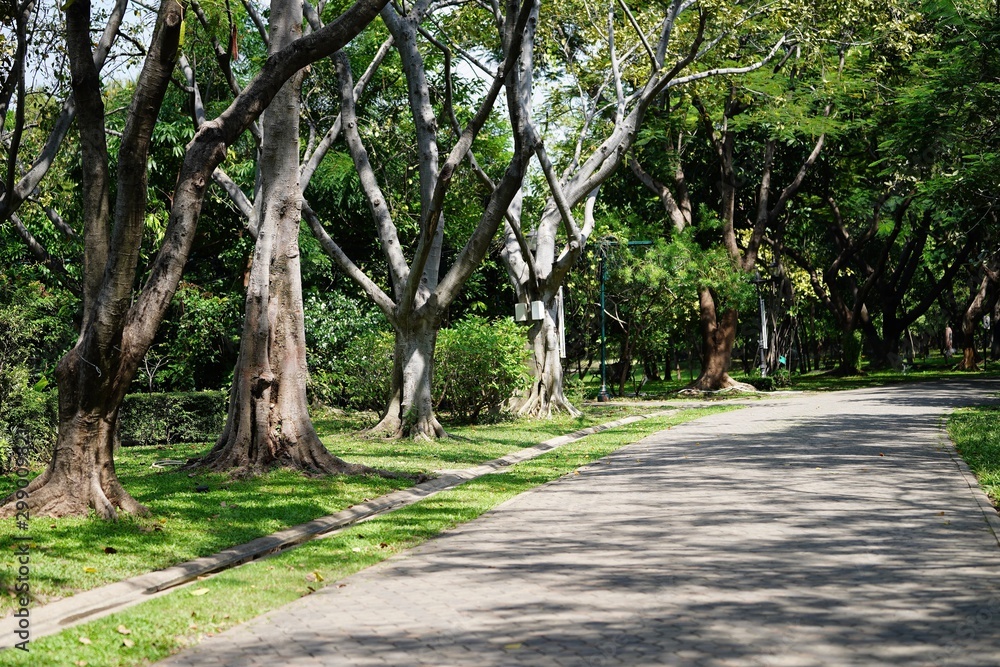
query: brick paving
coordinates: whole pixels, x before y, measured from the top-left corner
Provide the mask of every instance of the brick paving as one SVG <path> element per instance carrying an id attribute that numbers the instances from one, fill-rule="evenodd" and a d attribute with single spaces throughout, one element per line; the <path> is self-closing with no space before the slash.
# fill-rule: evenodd
<path id="1" fill-rule="evenodd" d="M 978 491 L 971 490 L 944 432 L 942 416 L 957 405 L 992 401 L 1000 382 L 985 382 L 915 385 L 796 397 L 711 417 L 663 431 L 571 475 L 509 501 L 487 514 L 415 549 L 275 611 L 157 664 L 165 666 L 321 665 L 552 666 L 628 665 L 711 666 L 995 666 L 1000 662 L 1000 548 Z"/>

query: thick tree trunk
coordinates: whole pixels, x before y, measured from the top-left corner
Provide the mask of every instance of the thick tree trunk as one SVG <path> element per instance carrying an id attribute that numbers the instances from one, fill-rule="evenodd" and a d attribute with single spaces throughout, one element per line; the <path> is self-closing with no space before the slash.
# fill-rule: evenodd
<path id="1" fill-rule="evenodd" d="M 117 519 L 117 509 L 136 514 L 146 514 L 148 510 L 126 492 L 117 478 L 113 458 L 119 406 L 122 397 L 109 394 L 109 382 L 101 382 L 106 376 L 97 374 L 93 368 L 81 369 L 80 353 L 76 347 L 63 358 L 57 370 L 59 390 L 59 421 L 58 438 L 51 462 L 45 472 L 33 480 L 25 489 L 31 514 L 57 517 L 85 515 L 92 508 L 100 518 Z M 0 516 L 13 516 L 15 509 L 13 495 L 3 500 Z"/>
<path id="2" fill-rule="evenodd" d="M 298 237 L 301 214 L 301 191 L 299 183 L 299 91 L 302 75 L 296 74 L 284 84 L 263 116 L 263 141 L 261 155 L 261 200 L 265 203 L 248 284 L 245 319 L 239 359 L 235 371 L 226 428 L 216 445 L 197 465 L 244 475 L 260 473 L 278 464 L 314 473 L 361 473 L 365 467 L 348 464 L 330 454 L 319 439 L 308 413 L 306 393 L 307 370 Z M 274 53 L 300 36 L 302 21 L 300 2 L 272 2 L 270 51 Z"/>
<path id="3" fill-rule="evenodd" d="M 432 396 L 433 360 L 439 324 L 434 320 L 422 318 L 411 322 L 409 326 L 401 326 L 396 329 L 393 380 L 387 409 L 380 422 L 371 430 L 395 437 L 403 435 L 408 431 L 411 437 L 425 439 L 444 437 L 446 433 L 434 413 Z"/>
<path id="4" fill-rule="evenodd" d="M 699 288 L 702 342 L 702 365 L 701 372 L 690 388 L 700 391 L 715 391 L 731 388 L 753 391 L 753 387 L 733 380 L 728 373 L 737 331 L 737 310 L 729 308 L 718 314 L 714 296 L 708 288 Z"/>
<path id="5" fill-rule="evenodd" d="M 579 416 L 581 412 L 572 405 L 563 393 L 563 371 L 559 348 L 558 311 L 558 301 L 556 295 L 545 300 L 544 318 L 533 323 L 528 332 L 528 341 L 532 354 L 529 365 L 532 382 L 527 395 L 518 408 L 518 415 L 549 419 L 554 413 L 565 412 L 573 416 Z"/>
<path id="6" fill-rule="evenodd" d="M 369 471 L 364 466 L 348 464 L 328 452 L 317 435 L 308 413 L 306 391 L 307 371 L 298 249 L 298 217 L 288 216 L 275 231 L 267 221 L 261 227 L 248 293 L 246 315 L 239 359 L 234 374 L 227 425 L 216 446 L 199 464 L 217 470 L 233 471 L 238 475 L 256 474 L 278 464 L 314 473 L 338 473 L 357 474 Z M 274 199 L 272 206 L 292 209 L 294 205 Z"/>

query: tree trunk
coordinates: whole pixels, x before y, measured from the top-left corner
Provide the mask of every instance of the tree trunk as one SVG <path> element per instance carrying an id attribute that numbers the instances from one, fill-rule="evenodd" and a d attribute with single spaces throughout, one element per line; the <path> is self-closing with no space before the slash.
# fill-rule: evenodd
<path id="1" fill-rule="evenodd" d="M 699 288 L 702 342 L 702 371 L 690 388 L 701 391 L 716 391 L 729 388 L 738 388 L 753 391 L 752 387 L 735 381 L 728 374 L 737 331 L 737 310 L 729 308 L 718 314 L 714 296 L 708 288 Z"/>
<path id="2" fill-rule="evenodd" d="M 113 459 L 119 408 L 123 392 L 113 392 L 116 384 L 109 380 L 109 374 L 95 372 L 96 368 L 81 368 L 83 356 L 78 345 L 62 359 L 57 369 L 59 400 L 58 440 L 49 467 L 25 488 L 31 514 L 57 517 L 85 515 L 92 508 L 100 518 L 117 519 L 117 509 L 134 514 L 145 514 L 149 511 L 125 491 L 117 477 Z M 3 499 L 0 516 L 14 516 L 14 494 Z"/>
<path id="3" fill-rule="evenodd" d="M 396 329 L 393 378 L 387 409 L 380 422 L 371 430 L 396 437 L 403 435 L 409 426 L 409 435 L 414 438 L 428 439 L 447 436 L 434 413 L 432 396 L 433 360 L 438 330 L 438 322 L 427 318 L 420 318 Z"/>
<path id="4" fill-rule="evenodd" d="M 1000 359 L 1000 299 L 994 305 L 992 312 L 992 325 L 990 331 L 990 356 L 992 360 Z"/>
<path id="5" fill-rule="evenodd" d="M 308 413 L 306 393 L 307 370 L 298 237 L 301 217 L 301 192 L 299 182 L 299 91 L 302 74 L 296 74 L 285 83 L 263 115 L 263 141 L 261 155 L 261 198 L 264 208 L 249 278 L 243 335 L 231 393 L 227 425 L 215 447 L 198 465 L 243 475 L 257 474 L 279 464 L 314 473 L 357 473 L 365 471 L 364 466 L 350 465 L 331 455 L 320 441 Z M 274 53 L 301 35 L 301 3 L 293 2 L 272 2 L 270 51 Z"/>
<path id="6" fill-rule="evenodd" d="M 581 414 L 566 398 L 563 391 L 563 372 L 559 349 L 558 310 L 558 301 L 555 295 L 545 300 L 544 316 L 542 320 L 534 322 L 528 332 L 528 340 L 532 355 L 529 364 L 532 383 L 529 392 L 519 407 L 518 415 L 547 418 L 561 410 L 575 417 Z"/>

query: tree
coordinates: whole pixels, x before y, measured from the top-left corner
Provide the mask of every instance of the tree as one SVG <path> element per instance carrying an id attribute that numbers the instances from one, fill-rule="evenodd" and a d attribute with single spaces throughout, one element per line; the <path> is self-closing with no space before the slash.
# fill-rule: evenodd
<path id="1" fill-rule="evenodd" d="M 335 59 L 340 86 L 340 110 L 347 148 L 366 198 L 388 268 L 391 289 L 388 293 L 350 258 L 324 229 L 319 217 L 307 206 L 303 210 L 312 230 L 335 262 L 381 310 L 395 331 L 394 367 L 387 409 L 375 430 L 396 436 L 408 431 L 414 437 L 431 438 L 445 434 L 433 411 L 432 392 L 433 355 L 438 331 L 447 309 L 486 254 L 493 236 L 521 185 L 535 141 L 527 131 L 524 103 L 518 93 L 530 71 L 538 3 L 507 1 L 502 8 L 494 4 L 491 19 L 499 35 L 497 51 L 503 58 L 474 114 L 462 129 L 453 105 L 452 48 L 420 26 L 431 10 L 429 1 L 417 2 L 405 16 L 391 5 L 381 13 L 401 60 L 416 144 L 420 203 L 415 244 L 410 260 L 404 252 L 397 218 L 404 214 L 393 210 L 359 130 L 352 69 L 345 54 Z M 446 198 L 455 181 L 456 170 L 466 159 L 492 189 L 465 244 L 442 276 Z M 514 146 L 502 176 L 495 184 L 479 167 L 470 148 L 487 122 L 501 90 L 505 89 Z M 443 164 L 434 106 L 431 99 L 427 61 L 418 47 L 418 35 L 423 35 L 444 58 L 444 114 L 455 140 Z"/>
<path id="2" fill-rule="evenodd" d="M 549 193 L 532 233 L 533 249 L 522 229 L 522 203 L 516 199 L 505 227 L 505 244 L 502 254 L 520 303 L 542 302 L 545 317 L 533 323 L 527 335 L 533 354 L 531 365 L 533 384 L 518 412 L 544 418 L 559 410 L 578 414 L 563 393 L 561 364 L 558 353 L 557 296 L 561 285 L 583 251 L 594 226 L 593 208 L 598 189 L 621 165 L 635 141 L 648 109 L 668 89 L 712 77 L 742 74 L 761 68 L 781 49 L 786 37 L 775 37 L 768 51 L 748 57 L 750 65 L 728 63 L 681 76 L 692 66 L 703 61 L 717 49 L 732 47 L 740 23 L 768 10 L 754 3 L 736 9 L 737 18 L 711 3 L 674 0 L 667 6 L 665 15 L 642 15 L 645 28 L 624 4 L 620 18 L 612 3 L 599 26 L 595 20 L 588 26 L 581 15 L 552 17 L 566 76 L 573 80 L 578 97 L 573 111 L 582 111 L 583 121 L 561 177 L 557 174 L 541 140 L 536 148 Z M 629 48 L 622 48 L 616 22 L 623 21 L 636 36 Z M 572 210 L 585 202 L 582 227 L 577 221 Z M 525 106 L 530 109 L 531 87 L 528 81 L 522 92 Z M 604 80 L 592 80 L 580 74 L 593 75 L 594 71 L 610 72 Z M 603 109 L 610 108 L 611 119 L 600 116 Z M 648 31 L 659 36 L 654 41 L 647 37 Z"/>
<path id="3" fill-rule="evenodd" d="M 60 362 L 57 374 L 59 390 L 59 432 L 56 450 L 49 467 L 25 489 L 30 497 L 25 501 L 33 513 L 55 515 L 85 514 L 92 507 L 102 518 L 116 518 L 118 509 L 138 513 L 146 510 L 125 491 L 115 474 L 113 444 L 120 403 L 154 337 L 180 279 L 212 172 L 226 156 L 226 149 L 261 114 L 287 79 L 311 62 L 335 52 L 363 29 L 385 4 L 383 0 L 360 0 L 327 28 L 296 40 L 268 59 L 252 82 L 220 116 L 204 123 L 188 146 L 172 200 L 169 224 L 151 270 L 137 295 L 133 288 L 145 217 L 147 156 L 153 129 L 179 52 L 184 7 L 175 0 L 163 0 L 127 117 L 118 155 L 116 198 L 112 209 L 110 190 L 111 177 L 101 86 L 90 37 L 91 7 L 87 0 L 79 0 L 66 8 L 66 40 L 72 75 L 84 169 L 81 186 L 85 225 L 84 297 L 83 322 L 78 341 Z M 14 496 L 0 510 L 5 517 L 16 510 Z"/>
<path id="4" fill-rule="evenodd" d="M 299 245 L 302 193 L 299 181 L 299 106 L 302 72 L 297 72 L 284 84 L 262 116 L 258 203 L 253 209 L 260 212 L 254 228 L 256 242 L 249 278 L 240 355 L 234 372 L 227 423 L 215 447 L 196 464 L 243 474 L 264 470 L 278 462 L 313 472 L 338 472 L 357 473 L 369 470 L 365 466 L 349 464 L 330 454 L 321 442 L 309 417 L 306 394 L 307 365 Z M 267 39 L 269 54 L 275 55 L 302 35 L 302 4 L 297 0 L 276 0 L 271 3 Z"/>

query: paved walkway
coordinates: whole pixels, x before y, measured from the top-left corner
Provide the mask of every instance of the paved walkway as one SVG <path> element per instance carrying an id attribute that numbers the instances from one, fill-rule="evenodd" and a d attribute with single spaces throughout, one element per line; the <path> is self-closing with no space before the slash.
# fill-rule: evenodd
<path id="1" fill-rule="evenodd" d="M 976 666 L 1000 665 L 1000 547 L 979 501 L 952 457 L 941 417 L 953 406 L 990 401 L 1000 382 L 973 384 L 918 385 L 799 397 L 708 418 L 661 432 L 575 474 L 509 501 L 490 513 L 416 549 L 327 588 L 161 663 L 174 666 L 249 665 L 458 665 L 474 667 L 603 665 Z"/>

